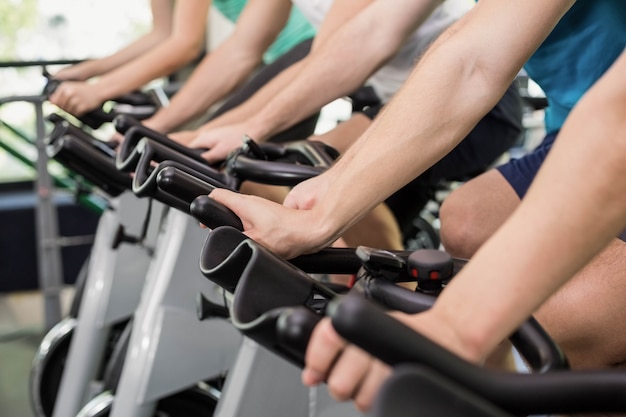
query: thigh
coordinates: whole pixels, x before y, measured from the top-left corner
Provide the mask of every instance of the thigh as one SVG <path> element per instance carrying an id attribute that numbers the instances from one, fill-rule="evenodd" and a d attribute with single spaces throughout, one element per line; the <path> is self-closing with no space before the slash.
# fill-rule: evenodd
<path id="1" fill-rule="evenodd" d="M 505 178 L 497 170 L 493 169 L 467 182 L 451 193 L 443 203 L 440 212 L 441 228 L 440 233 L 445 248 L 453 255 L 466 258 L 471 257 L 475 252 L 495 231 L 504 222 L 520 203 L 519 197 Z"/>
<path id="2" fill-rule="evenodd" d="M 606 367 L 626 363 L 626 304 L 623 299 L 626 292 L 626 243 L 620 239 L 615 239 L 606 249 L 597 256 L 580 272 L 545 303 L 541 307 L 535 315 L 548 332 L 563 348 L 572 366 L 578 368 Z"/>

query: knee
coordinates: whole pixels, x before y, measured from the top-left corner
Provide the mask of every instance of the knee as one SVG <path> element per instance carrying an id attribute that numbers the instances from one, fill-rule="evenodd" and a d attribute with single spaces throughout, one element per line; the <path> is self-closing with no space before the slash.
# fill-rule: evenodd
<path id="1" fill-rule="evenodd" d="M 483 239 L 480 232 L 480 208 L 478 203 L 461 189 L 457 189 L 446 198 L 441 207 L 440 212 L 440 218 L 441 224 L 440 235 L 443 246 L 447 252 L 456 257 L 465 258 L 470 258 L 475 252 L 481 244 Z"/>

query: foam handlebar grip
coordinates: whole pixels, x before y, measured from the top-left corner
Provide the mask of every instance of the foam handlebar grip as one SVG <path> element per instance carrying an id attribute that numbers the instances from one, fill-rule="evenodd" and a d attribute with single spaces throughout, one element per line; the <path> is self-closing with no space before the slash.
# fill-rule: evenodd
<path id="1" fill-rule="evenodd" d="M 243 225 L 239 217 L 231 210 L 222 204 L 206 195 L 202 195 L 195 198 L 190 206 L 190 213 L 199 221 L 203 224 L 212 229 L 222 226 L 231 226 L 243 232 Z"/>

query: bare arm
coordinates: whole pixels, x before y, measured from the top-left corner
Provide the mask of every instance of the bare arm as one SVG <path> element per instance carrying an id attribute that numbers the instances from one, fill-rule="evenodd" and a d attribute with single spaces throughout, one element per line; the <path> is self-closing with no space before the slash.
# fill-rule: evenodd
<path id="1" fill-rule="evenodd" d="M 291 0 L 250 0 L 243 10 L 237 22 L 233 34 L 208 56 L 202 62 L 182 88 L 174 97 L 168 107 L 163 109 L 145 123 L 158 130 L 169 131 L 203 112 L 242 83 L 262 61 L 263 55 L 287 23 L 292 6 Z"/>
<path id="2" fill-rule="evenodd" d="M 378 69 L 387 61 L 393 57 L 404 41 L 418 26 L 422 24 L 441 2 L 440 0 L 400 1 L 384 0 L 374 2 L 351 19 L 332 35 L 328 41 L 322 41 L 320 46 L 314 50 L 298 75 L 291 83 L 263 107 L 246 125 L 246 134 L 258 140 L 263 140 L 293 125 L 316 111 L 324 105 L 337 98 L 347 95 L 359 87 Z"/>
<path id="3" fill-rule="evenodd" d="M 345 155 L 327 174 L 334 186 L 324 196 L 323 203 L 314 208 L 339 236 L 347 226 L 432 165 L 458 144 L 484 114 L 496 104 L 525 62 L 549 33 L 573 2 L 569 0 L 563 0 L 545 5 L 540 0 L 514 4 L 488 0 L 478 3 L 468 14 L 437 40 L 417 65 L 409 80 L 375 123 Z M 368 184 L 363 189 L 355 188 L 356 184 Z M 484 31 L 485 24 L 490 27 L 491 31 Z M 353 193 L 355 198 L 345 198 Z"/>
<path id="4" fill-rule="evenodd" d="M 54 76 L 64 80 L 70 80 L 83 81 L 95 76 L 101 75 L 127 63 L 141 55 L 165 40 L 171 34 L 172 28 L 172 0 L 151 0 L 152 24 L 152 28 L 150 32 L 138 39 L 119 51 L 107 57 L 90 60 L 63 69 Z"/>
<path id="5" fill-rule="evenodd" d="M 209 0 L 187 0 L 176 2 L 172 34 L 157 46 L 128 63 L 107 73 L 100 78 L 89 82 L 74 82 L 70 81 L 62 83 L 50 97 L 50 101 L 67 111 L 78 116 L 99 106 L 104 101 L 129 92 L 156 78 L 169 74 L 190 61 L 199 53 L 204 40 L 206 16 L 210 2 Z"/>
<path id="6" fill-rule="evenodd" d="M 225 125 L 246 121 L 269 103 L 275 97 L 279 95 L 293 82 L 297 80 L 302 80 L 300 73 L 304 65 L 310 58 L 312 53 L 316 50 L 330 38 L 336 30 L 362 10 L 374 0 L 340 0 L 334 2 L 325 19 L 318 31 L 314 40 L 310 53 L 307 57 L 284 70 L 274 78 L 244 103 L 206 124 L 201 130 L 205 131 Z M 320 84 L 315 83 L 319 88 Z"/>
<path id="7" fill-rule="evenodd" d="M 210 5 L 210 0 L 187 0 L 185 1 L 177 1 L 175 6 L 172 33 L 169 38 L 137 59 L 103 76 L 97 83 L 100 93 L 104 100 L 126 93 L 142 86 L 146 83 L 157 78 L 170 74 L 190 61 L 198 55 L 203 45 L 208 9 Z"/>
<path id="8" fill-rule="evenodd" d="M 284 207 L 265 207 L 262 216 L 239 196 L 228 195 L 220 189 L 214 196 L 225 202 L 243 218 L 247 234 L 279 253 L 289 257 L 326 246 L 340 236 L 366 213 L 433 164 L 460 142 L 484 114 L 495 105 L 522 66 L 573 3 L 569 0 L 552 1 L 530 0 L 523 2 L 502 2 L 498 0 L 481 0 L 467 15 L 440 36 L 418 64 L 406 83 L 371 127 L 330 170 L 314 179 L 316 184 L 325 184 L 314 206 L 308 210 L 291 210 Z M 490 31 L 483 30 L 489 25 Z"/>
<path id="9" fill-rule="evenodd" d="M 570 115 L 549 155 L 517 211 L 477 253 L 438 298 L 434 307 L 427 312 L 411 316 L 395 313 L 397 318 L 442 346 L 471 361 L 480 362 L 527 317 L 626 226 L 626 194 L 622 191 L 626 172 L 626 144 L 623 140 L 623 133 L 626 128 L 626 83 L 623 77 L 626 66 L 626 51 L 620 59 L 580 102 Z M 332 328 L 330 320 L 324 319 L 313 331 L 306 355 L 306 365 L 302 378 L 306 385 L 316 385 L 325 380 L 334 397 L 343 400 L 353 398 L 358 409 L 367 410 L 390 369 L 340 338 Z"/>
<path id="10" fill-rule="evenodd" d="M 626 83 L 623 76 L 626 70 L 626 51 L 606 74 L 581 100 L 564 125 L 554 146 L 517 211 L 478 252 L 440 297 L 431 313 L 447 323 L 467 350 L 473 351 L 475 357 L 483 357 L 600 251 L 606 244 L 626 227 L 626 194 L 623 186 L 626 175 L 626 144 L 623 139 L 626 128 Z M 476 299 L 469 294 L 480 294 L 480 301 Z"/>

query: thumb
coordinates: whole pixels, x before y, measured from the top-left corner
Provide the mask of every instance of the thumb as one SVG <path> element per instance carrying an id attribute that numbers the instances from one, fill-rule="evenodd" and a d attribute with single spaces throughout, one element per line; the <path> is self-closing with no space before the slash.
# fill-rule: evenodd
<path id="1" fill-rule="evenodd" d="M 216 140 L 215 135 L 210 132 L 212 131 L 202 130 L 198 130 L 192 133 L 196 133 L 195 134 L 192 139 L 189 140 L 188 146 L 192 148 L 203 148 L 210 149 L 216 144 Z"/>
<path id="2" fill-rule="evenodd" d="M 239 217 L 244 227 L 244 231 L 250 229 L 252 225 L 247 219 L 246 211 L 245 209 L 248 205 L 247 200 L 250 196 L 243 195 L 226 189 L 216 188 L 209 195 L 209 196 L 229 209 Z"/>
<path id="3" fill-rule="evenodd" d="M 204 159 L 210 164 L 215 164 L 224 160 L 219 149 L 215 148 L 212 148 L 207 151 L 202 153 L 201 156 Z"/>

